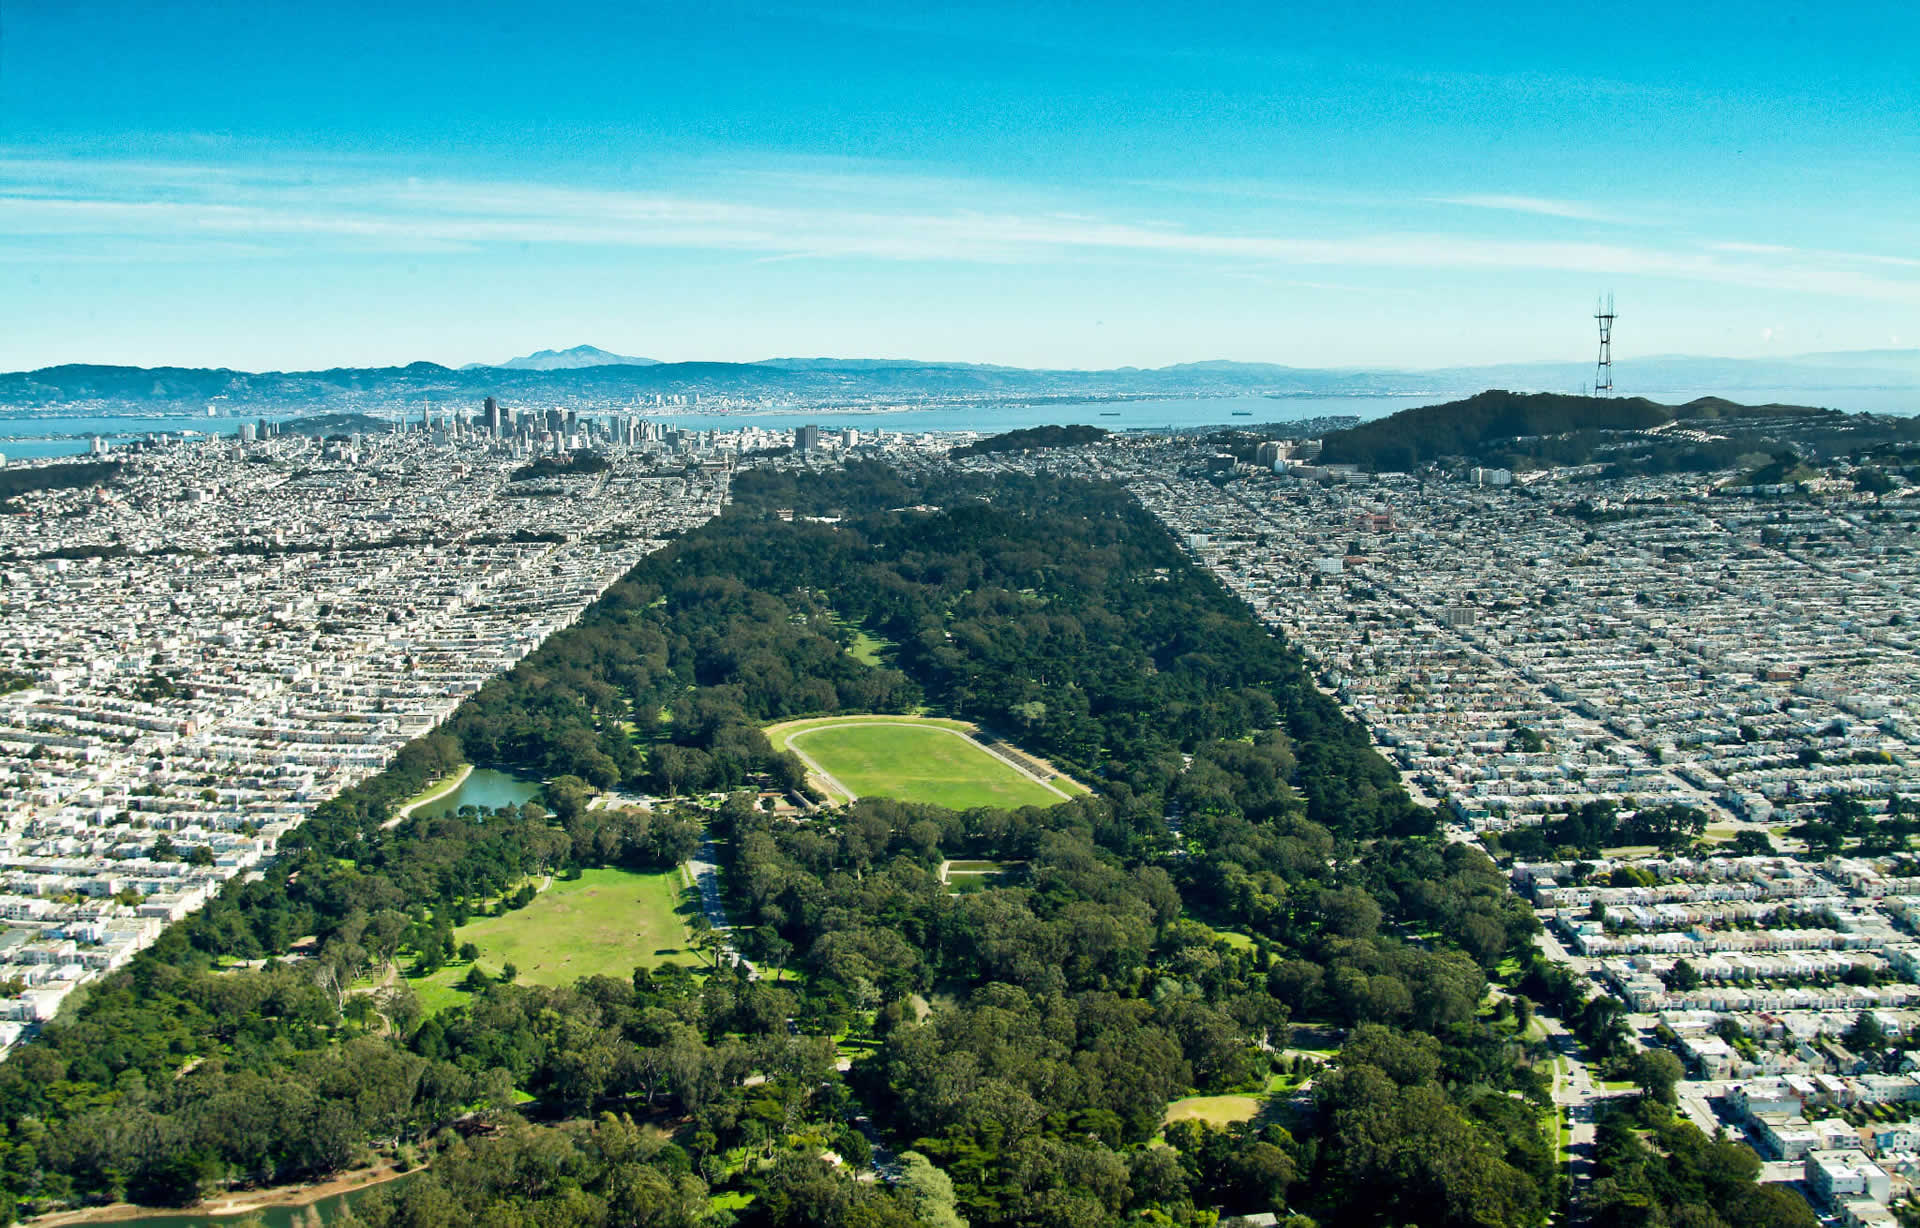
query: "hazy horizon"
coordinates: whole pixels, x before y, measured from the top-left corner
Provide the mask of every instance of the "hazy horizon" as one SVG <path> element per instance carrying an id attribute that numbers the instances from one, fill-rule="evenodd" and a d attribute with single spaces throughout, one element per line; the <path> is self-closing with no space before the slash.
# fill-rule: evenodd
<path id="1" fill-rule="evenodd" d="M 231 364 L 127 363 L 75 360 L 33 368 L 11 368 L 0 373 L 15 374 L 64 366 L 186 367 L 247 372 L 398 368 L 424 362 L 455 371 L 472 368 L 511 369 L 508 364 L 544 355 L 563 355 L 578 349 L 599 350 L 615 358 L 642 362 L 613 362 L 601 365 L 671 366 L 684 365 L 763 365 L 783 363 L 834 363 L 950 367 L 1001 367 L 1012 370 L 1095 374 L 1127 370 L 1147 372 L 1216 365 L 1289 368 L 1305 372 L 1359 372 L 1385 374 L 1429 375 L 1449 372 L 1531 367 L 1584 367 L 1592 365 L 1592 357 L 1497 360 L 1440 367 L 1390 363 L 1313 366 L 1222 356 L 1177 359 L 1154 366 L 1124 363 L 1105 367 L 1025 367 L 970 358 L 936 357 L 902 354 L 811 354 L 783 353 L 743 359 L 703 359 L 627 353 L 589 343 L 537 347 L 501 359 L 448 361 L 421 357 L 394 363 L 323 362 L 306 368 L 243 368 Z M 1664 353 L 1638 356 L 1639 363 L 1702 362 L 1806 364 L 1810 375 L 1820 369 L 1810 361 L 1858 359 L 1862 368 L 1871 368 L 1875 358 L 1920 361 L 1920 347 L 1882 348 L 1754 355 Z"/>

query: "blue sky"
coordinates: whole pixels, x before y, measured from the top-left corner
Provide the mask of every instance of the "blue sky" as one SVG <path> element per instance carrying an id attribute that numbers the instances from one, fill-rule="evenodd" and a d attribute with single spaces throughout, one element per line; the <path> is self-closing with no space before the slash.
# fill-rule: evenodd
<path id="1" fill-rule="evenodd" d="M 788 354 L 880 355 L 1084 367 L 1233 358 L 1314 366 L 1424 366 L 1589 356 L 1594 295 L 1611 289 L 1620 304 L 1617 352 L 1756 355 L 1920 345 L 1920 24 L 1913 4 L 1600 6 L 1591 4 L 1365 5 L 902 4 L 270 3 L 0 0 L 0 369 L 84 361 L 275 367 L 481 361 L 581 342 L 667 359 L 747 359 Z"/>

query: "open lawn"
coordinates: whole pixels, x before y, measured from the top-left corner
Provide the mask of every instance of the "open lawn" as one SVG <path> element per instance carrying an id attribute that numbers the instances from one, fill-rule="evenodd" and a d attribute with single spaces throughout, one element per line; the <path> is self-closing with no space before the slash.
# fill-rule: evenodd
<path id="1" fill-rule="evenodd" d="M 1237 931 L 1214 929 L 1214 934 L 1229 946 L 1239 951 L 1253 951 L 1256 947 L 1256 943 L 1251 936 Z"/>
<path id="2" fill-rule="evenodd" d="M 890 664 L 892 655 L 897 646 L 893 641 L 848 621 L 836 614 L 831 618 L 835 625 L 851 633 L 846 650 L 851 657 L 876 669 Z"/>
<path id="3" fill-rule="evenodd" d="M 1250 935 L 1238 931 L 1221 929 L 1211 925 L 1190 913 L 1183 913 L 1182 920 L 1203 927 L 1215 938 L 1236 950 L 1249 951 L 1255 949 L 1256 943 Z"/>
<path id="4" fill-rule="evenodd" d="M 853 718 L 827 718 L 778 725 L 768 731 L 776 746 L 794 750 L 827 787 L 845 798 L 873 795 L 954 808 L 1048 806 L 1066 799 L 1065 790 L 1042 783 L 980 745 L 960 722 L 897 716 Z"/>
<path id="5" fill-rule="evenodd" d="M 1184 1120 L 1197 1120 L 1211 1125 L 1223 1127 L 1232 1123 L 1250 1120 L 1259 1113 L 1263 1102 L 1259 1097 L 1243 1095 L 1189 1097 L 1169 1103 L 1164 1120 L 1167 1125 Z"/>
<path id="6" fill-rule="evenodd" d="M 520 981 L 558 987 L 596 973 L 627 979 L 635 966 L 655 966 L 668 960 L 693 965 L 702 958 L 689 947 L 686 925 L 677 910 L 685 890 L 679 870 L 644 874 L 615 869 L 587 869 L 576 879 L 557 879 L 524 908 L 473 921 L 455 930 L 456 943 L 472 942 L 480 948 L 479 967 L 496 976 L 505 963 L 514 963 Z M 466 964 L 455 964 L 412 983 L 428 1012 L 464 998 L 454 986 L 469 973 Z"/>
<path id="7" fill-rule="evenodd" d="M 863 630 L 856 630 L 848 650 L 850 655 L 868 665 L 878 667 L 885 664 L 887 656 L 895 647 L 890 641 L 874 636 Z"/>

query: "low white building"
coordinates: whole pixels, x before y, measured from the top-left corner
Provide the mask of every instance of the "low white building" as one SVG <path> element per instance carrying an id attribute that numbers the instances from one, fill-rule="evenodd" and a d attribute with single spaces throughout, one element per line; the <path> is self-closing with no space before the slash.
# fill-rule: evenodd
<path id="1" fill-rule="evenodd" d="M 1891 1198 L 1891 1180 L 1887 1173 L 1860 1151 L 1810 1152 L 1805 1159 L 1804 1172 L 1806 1181 L 1819 1199 L 1826 1204 L 1838 1207 L 1861 1197 L 1883 1205 Z"/>
<path id="2" fill-rule="evenodd" d="M 1896 1228 L 1899 1222 L 1897 1217 L 1885 1206 L 1870 1199 L 1855 1199 L 1843 1203 L 1839 1209 L 1841 1222 L 1847 1228 Z"/>

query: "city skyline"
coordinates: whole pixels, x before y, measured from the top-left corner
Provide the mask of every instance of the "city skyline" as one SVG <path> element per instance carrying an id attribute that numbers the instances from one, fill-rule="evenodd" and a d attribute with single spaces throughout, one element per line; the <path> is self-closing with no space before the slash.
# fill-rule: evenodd
<path id="1" fill-rule="evenodd" d="M 884 356 L 1057 368 L 1144 366 L 1220 358 L 1311 366 L 1421 367 L 1590 357 L 1592 298 L 1612 290 L 1621 302 L 1620 359 L 1673 352 L 1744 357 L 1911 346 L 1920 336 L 1920 229 L 1901 205 L 1920 184 L 1920 92 L 1874 49 L 1912 38 L 1916 19 L 1890 8 L 1803 21 L 1781 4 L 1643 16 L 1618 28 L 1517 9 L 1301 16 L 1215 6 L 1172 27 L 1144 7 L 992 6 L 912 16 L 877 7 L 726 6 L 696 15 L 585 4 L 394 14 L 349 7 L 327 22 L 219 3 L 161 15 L 137 5 L 10 7 L 0 89 L 0 369 L 79 361 L 278 369 L 436 361 L 455 366 L 581 342 L 661 359 L 743 361 L 782 355 Z"/>

